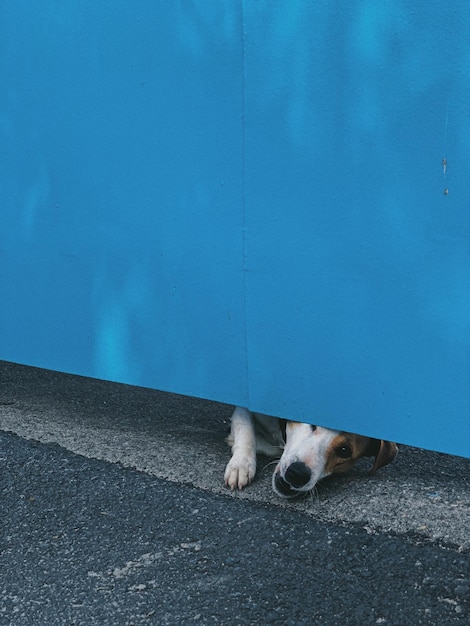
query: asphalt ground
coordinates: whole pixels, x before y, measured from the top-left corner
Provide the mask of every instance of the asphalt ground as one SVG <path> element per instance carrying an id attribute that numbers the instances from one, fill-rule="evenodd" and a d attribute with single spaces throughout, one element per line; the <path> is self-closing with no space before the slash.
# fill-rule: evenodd
<path id="1" fill-rule="evenodd" d="M 232 406 L 0 362 L 0 624 L 36 626 L 107 624 L 214 624 L 425 625 L 469 624 L 470 615 L 470 460 L 402 446 L 395 462 L 369 477 L 370 460 L 361 461 L 348 475 L 323 482 L 313 497 L 299 502 L 285 502 L 271 492 L 269 460 L 260 461 L 257 482 L 242 492 L 231 493 L 223 485 L 223 471 L 230 454 L 225 442 Z"/>

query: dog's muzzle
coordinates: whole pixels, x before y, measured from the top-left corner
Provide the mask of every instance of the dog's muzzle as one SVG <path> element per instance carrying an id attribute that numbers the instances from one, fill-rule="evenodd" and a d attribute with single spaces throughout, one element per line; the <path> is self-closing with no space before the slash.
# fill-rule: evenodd
<path id="1" fill-rule="evenodd" d="M 305 463 L 298 461 L 288 466 L 283 477 L 279 471 L 275 473 L 273 481 L 274 490 L 281 496 L 291 498 L 305 495 L 307 490 L 303 489 L 309 482 L 311 478 L 311 470 Z"/>

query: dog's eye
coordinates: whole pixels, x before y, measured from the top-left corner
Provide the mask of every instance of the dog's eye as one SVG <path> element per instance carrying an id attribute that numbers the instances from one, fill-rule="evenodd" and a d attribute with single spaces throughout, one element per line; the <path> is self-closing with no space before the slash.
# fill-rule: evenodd
<path id="1" fill-rule="evenodd" d="M 350 446 L 346 445 L 338 446 L 335 450 L 336 455 L 341 458 L 346 459 L 351 457 L 352 455 L 352 450 Z"/>
<path id="2" fill-rule="evenodd" d="M 311 425 L 311 430 L 314 431 L 316 430 L 317 426 L 315 425 Z"/>

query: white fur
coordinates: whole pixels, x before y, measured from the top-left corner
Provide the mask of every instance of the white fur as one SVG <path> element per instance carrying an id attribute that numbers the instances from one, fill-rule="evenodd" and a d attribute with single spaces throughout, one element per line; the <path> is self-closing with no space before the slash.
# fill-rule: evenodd
<path id="1" fill-rule="evenodd" d="M 236 407 L 231 418 L 231 432 L 227 440 L 232 449 L 232 456 L 226 468 L 224 478 L 226 483 L 232 490 L 236 488 L 241 489 L 252 482 L 256 472 L 256 454 L 259 453 L 268 456 L 276 457 L 281 453 L 283 446 L 283 441 L 277 418 L 261 414 L 257 414 L 255 419 L 253 414 L 245 408 Z"/>
<path id="2" fill-rule="evenodd" d="M 252 414 L 247 410 L 240 407 L 236 407 L 231 418 L 231 434 L 227 440 L 232 448 L 232 456 L 226 468 L 224 478 L 226 483 L 232 490 L 236 488 L 241 489 L 252 482 L 256 472 L 256 439 L 254 422 Z"/>
<path id="3" fill-rule="evenodd" d="M 286 426 L 286 444 L 284 445 L 278 418 L 260 414 L 254 414 L 244 408 L 236 407 L 231 418 L 231 432 L 227 440 L 232 449 L 232 456 L 226 467 L 224 477 L 226 485 L 233 489 L 241 489 L 253 481 L 256 471 L 256 454 L 258 453 L 273 457 L 281 457 L 273 475 L 273 490 L 280 495 L 275 485 L 275 477 L 278 472 L 284 479 L 287 468 L 296 461 L 303 461 L 310 469 L 312 474 L 308 484 L 298 491 L 307 491 L 313 488 L 317 482 L 329 474 L 325 471 L 326 459 L 326 451 L 330 443 L 340 433 L 329 429 L 318 427 L 313 431 L 310 424 L 288 422 Z"/>
<path id="4" fill-rule="evenodd" d="M 331 474 L 325 470 L 327 455 L 327 450 L 331 443 L 340 433 L 337 431 L 321 427 L 317 427 L 313 431 L 311 425 L 302 423 L 295 424 L 287 423 L 286 430 L 286 444 L 278 465 L 273 476 L 273 487 L 276 492 L 274 481 L 275 476 L 278 471 L 283 478 L 288 467 L 293 463 L 299 461 L 304 462 L 310 469 L 312 473 L 309 481 L 306 485 L 302 487 L 302 491 L 310 491 L 318 481 Z"/>
<path id="5" fill-rule="evenodd" d="M 225 482 L 232 490 L 236 488 L 241 489 L 253 481 L 256 471 L 256 452 L 279 458 L 278 464 L 273 475 L 273 489 L 279 496 L 290 498 L 313 489 L 318 481 L 333 473 L 349 469 L 360 456 L 376 456 L 372 472 L 393 460 L 398 450 L 397 445 L 393 443 L 297 422 L 286 422 L 286 441 L 284 445 L 281 429 L 281 420 L 266 415 L 254 414 L 244 408 L 236 407 L 231 418 L 231 433 L 227 440 L 232 447 L 232 456 L 225 470 Z M 342 448 L 346 448 L 346 457 L 341 454 Z M 341 440 L 345 440 L 345 445 L 341 446 Z"/>

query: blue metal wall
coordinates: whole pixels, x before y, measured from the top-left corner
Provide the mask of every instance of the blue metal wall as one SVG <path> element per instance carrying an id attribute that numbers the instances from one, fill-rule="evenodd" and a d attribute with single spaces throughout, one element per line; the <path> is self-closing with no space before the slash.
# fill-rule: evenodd
<path id="1" fill-rule="evenodd" d="M 153 1 L 90 2 L 62 0 L 37 3 L 12 1 L 2 4 L 0 25 L 1 67 L 3 97 L 1 106 L 2 234 L 0 241 L 1 319 L 0 357 L 67 371 L 196 394 L 244 399 L 246 386 L 243 332 L 242 217 L 243 175 L 241 7 L 236 3 Z"/>
<path id="2" fill-rule="evenodd" d="M 470 154 L 470 5 L 464 0 L 446 3 L 357 0 L 340 2 L 142 1 L 89 2 L 66 0 L 38 4 L 14 0 L 2 3 L 0 26 L 2 97 L 0 101 L 0 192 L 2 235 L 0 239 L 0 358 L 246 405 L 258 410 L 468 456 L 470 433 L 470 230 L 468 165 Z"/>

